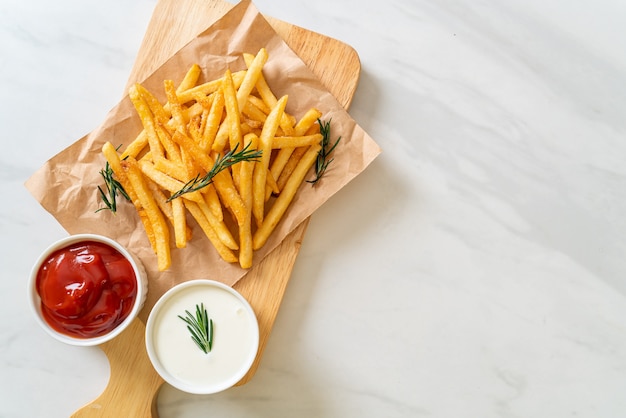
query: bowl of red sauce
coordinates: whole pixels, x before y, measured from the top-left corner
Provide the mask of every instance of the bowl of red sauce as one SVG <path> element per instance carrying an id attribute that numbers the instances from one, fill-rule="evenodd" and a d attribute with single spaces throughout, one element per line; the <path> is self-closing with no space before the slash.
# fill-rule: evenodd
<path id="1" fill-rule="evenodd" d="M 108 237 L 92 234 L 79 234 L 66 237 L 52 244 L 40 255 L 31 271 L 29 283 L 28 297 L 38 322 L 48 334 L 60 341 L 73 345 L 84 346 L 98 345 L 110 340 L 120 334 L 136 317 L 143 306 L 147 292 L 147 275 L 141 262 L 122 245 Z"/>

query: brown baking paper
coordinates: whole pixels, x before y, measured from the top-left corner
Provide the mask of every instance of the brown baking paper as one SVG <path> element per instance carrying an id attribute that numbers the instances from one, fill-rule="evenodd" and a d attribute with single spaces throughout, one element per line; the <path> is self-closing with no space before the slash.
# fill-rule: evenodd
<path id="1" fill-rule="evenodd" d="M 316 107 L 323 112 L 323 120 L 332 120 L 332 139 L 342 138 L 333 155 L 334 159 L 325 175 L 317 185 L 303 183 L 290 207 L 264 247 L 256 251 L 253 262 L 256 266 L 265 256 L 279 245 L 284 238 L 326 201 L 366 168 L 380 152 L 380 148 L 356 123 L 340 104 L 274 30 L 251 2 L 244 0 L 180 50 L 142 83 L 164 103 L 163 80 L 172 79 L 177 84 L 194 62 L 203 68 L 203 78 L 200 82 L 222 77 L 227 67 L 234 71 L 246 68 L 242 56 L 243 52 L 255 54 L 264 46 L 268 52 L 269 58 L 264 68 L 264 75 L 277 97 L 288 95 L 287 111 L 298 118 L 311 107 Z M 172 265 L 168 271 L 158 272 L 155 256 L 133 205 L 119 198 L 117 214 L 106 210 L 95 212 L 102 205 L 96 187 L 104 184 L 99 173 L 106 162 L 100 150 L 107 140 L 123 149 L 143 129 L 131 101 L 126 96 L 106 117 L 102 125 L 46 162 L 25 184 L 28 189 L 47 211 L 51 213 L 70 234 L 93 233 L 108 236 L 122 243 L 142 261 L 148 273 L 149 287 L 147 306 L 151 307 L 162 294 L 174 285 L 192 279 L 207 278 L 219 281 L 232 286 L 247 273 L 236 264 L 229 264 L 221 259 L 201 230 L 190 217 L 194 235 L 185 249 L 178 249 L 172 244 Z M 307 178 L 314 178 L 312 171 Z"/>

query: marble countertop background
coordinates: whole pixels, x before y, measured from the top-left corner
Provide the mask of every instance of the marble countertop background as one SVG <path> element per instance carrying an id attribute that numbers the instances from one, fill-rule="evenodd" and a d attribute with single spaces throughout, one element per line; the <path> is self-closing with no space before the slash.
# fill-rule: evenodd
<path id="1" fill-rule="evenodd" d="M 626 7 L 624 1 L 506 0 L 400 0 L 366 3 L 355 0 L 257 0 L 260 12 L 339 39 L 355 48 L 362 61 L 362 76 L 350 113 L 384 150 L 366 171 L 314 214 L 261 366 L 251 383 L 214 396 L 187 396 L 165 385 L 158 400 L 160 418 L 214 416 L 245 417 L 366 417 L 507 418 L 626 417 Z M 0 292 L 0 417 L 66 417 L 99 395 L 108 382 L 109 365 L 101 349 L 72 348 L 53 341 L 36 324 L 26 305 L 26 279 L 34 259 L 50 242 L 67 234 L 22 185 L 46 160 L 100 124 L 120 98 L 156 1 L 3 0 L 0 6 L 0 142 L 0 225 L 2 270 Z"/>

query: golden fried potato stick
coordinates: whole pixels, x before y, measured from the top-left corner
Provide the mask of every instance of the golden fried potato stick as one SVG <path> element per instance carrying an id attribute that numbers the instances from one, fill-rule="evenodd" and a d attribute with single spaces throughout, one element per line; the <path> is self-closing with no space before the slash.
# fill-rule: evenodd
<path id="1" fill-rule="evenodd" d="M 255 163 L 254 161 L 242 161 L 240 171 L 240 184 L 239 188 L 241 197 L 246 207 L 246 212 L 244 220 L 239 229 L 239 263 L 242 268 L 247 269 L 252 266 L 253 257 L 252 236 L 252 214 L 251 210 L 253 198 L 252 189 L 252 179 Z M 248 147 L 252 151 L 257 149 L 258 145 L 258 138 L 255 133 L 250 133 L 244 136 L 244 147 Z"/>
<path id="2" fill-rule="evenodd" d="M 202 71 L 199 65 L 194 63 L 189 69 L 185 75 L 183 79 L 179 85 L 176 90 L 177 93 L 181 93 L 195 86 L 200 76 Z"/>
<path id="3" fill-rule="evenodd" d="M 134 84 L 129 91 L 129 96 L 139 116 L 146 133 L 149 147 L 153 155 L 163 156 L 164 152 L 156 131 L 155 121 L 149 107 L 139 92 L 137 84 Z"/>
<path id="4" fill-rule="evenodd" d="M 269 57 L 265 48 L 261 48 L 248 66 L 248 69 L 240 86 L 237 91 L 238 109 L 243 109 L 247 101 L 250 94 L 255 87 L 262 74 L 262 69 Z"/>
<path id="5" fill-rule="evenodd" d="M 224 245 L 210 225 L 203 212 L 195 202 L 185 200 L 184 202 L 186 207 L 203 231 L 218 253 L 225 261 L 232 263 L 239 261 L 233 251 Z"/>
<path id="6" fill-rule="evenodd" d="M 175 243 L 178 248 L 182 248 L 186 247 L 187 241 L 187 230 L 186 213 L 183 198 L 179 197 L 174 199 L 171 201 L 173 214 L 173 226 L 175 239 Z"/>
<path id="7" fill-rule="evenodd" d="M 226 128 L 228 132 L 228 136 L 230 141 L 230 149 L 234 149 L 242 143 L 242 136 L 240 115 L 240 108 L 238 102 L 237 93 L 235 90 L 230 70 L 227 70 L 224 76 L 223 90 L 226 110 Z M 238 187 L 239 170 L 237 165 L 230 168 L 231 169 L 233 181 L 236 187 Z"/>
<path id="8" fill-rule="evenodd" d="M 299 162 L 297 166 L 279 195 L 265 217 L 263 222 L 256 231 L 253 237 L 253 249 L 256 250 L 262 247 L 266 242 L 270 235 L 282 218 L 285 212 L 291 203 L 298 189 L 304 180 L 305 176 L 316 161 L 318 153 L 321 148 L 320 144 L 310 146 Z"/>
<path id="9" fill-rule="evenodd" d="M 323 138 L 322 134 L 312 134 L 314 135 L 294 136 L 290 136 L 274 137 L 272 144 L 272 149 L 294 148 L 312 145 L 316 143 L 320 143 Z"/>
<path id="10" fill-rule="evenodd" d="M 253 175 L 253 194 L 252 213 L 257 225 L 260 226 L 263 222 L 265 209 L 267 176 L 272 150 L 272 141 L 278 127 L 288 100 L 288 96 L 284 95 L 276 104 L 268 116 L 261 133 L 259 137 L 259 144 L 258 148 L 262 151 L 261 159 L 256 163 Z"/>
<path id="11" fill-rule="evenodd" d="M 223 90 L 221 89 L 215 92 L 202 134 L 202 138 L 200 142 L 200 147 L 207 152 L 211 149 L 216 137 L 219 128 L 221 124 L 221 121 L 224 110 L 224 99 Z"/>
<path id="12" fill-rule="evenodd" d="M 307 150 L 307 147 L 301 147 L 293 150 L 288 160 L 280 174 L 277 180 L 277 186 L 280 191 L 283 190 L 288 180 L 297 166 L 300 160 Z"/>
<path id="13" fill-rule="evenodd" d="M 159 271 L 167 270 L 171 264 L 171 258 L 169 242 L 169 229 L 164 216 L 153 197 L 146 183 L 136 160 L 130 157 L 120 162 L 128 177 L 134 191 L 141 206 L 145 211 L 155 237 L 157 264 Z"/>

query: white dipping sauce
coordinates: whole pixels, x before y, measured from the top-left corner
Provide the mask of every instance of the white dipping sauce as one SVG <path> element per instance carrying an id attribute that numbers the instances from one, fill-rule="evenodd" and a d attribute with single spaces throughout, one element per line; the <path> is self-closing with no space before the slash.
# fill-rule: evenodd
<path id="1" fill-rule="evenodd" d="M 258 323 L 254 314 L 248 303 L 232 289 L 220 283 L 206 280 L 196 280 L 179 285 L 171 289 L 157 302 L 148 320 L 146 338 L 148 353 L 157 371 L 167 382 L 184 391 L 194 393 L 214 393 L 235 385 L 248 371 L 256 356 L 259 338 Z M 186 317 L 186 309 L 195 317 L 196 305 L 203 304 L 213 322 L 213 342 L 211 351 L 206 354 L 195 344 L 185 322 L 179 316 Z"/>

